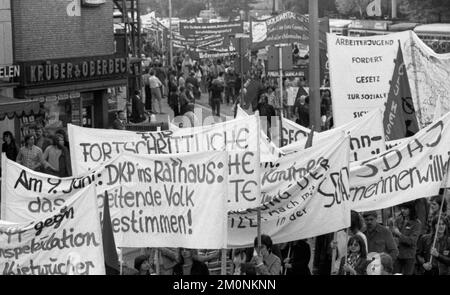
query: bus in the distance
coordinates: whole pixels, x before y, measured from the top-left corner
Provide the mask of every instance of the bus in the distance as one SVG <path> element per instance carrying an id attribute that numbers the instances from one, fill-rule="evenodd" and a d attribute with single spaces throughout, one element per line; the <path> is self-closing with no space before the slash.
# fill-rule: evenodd
<path id="1" fill-rule="evenodd" d="M 419 25 L 414 28 L 414 31 L 421 40 L 437 53 L 450 53 L 450 23 L 434 23 L 432 24 L 427 24 Z"/>

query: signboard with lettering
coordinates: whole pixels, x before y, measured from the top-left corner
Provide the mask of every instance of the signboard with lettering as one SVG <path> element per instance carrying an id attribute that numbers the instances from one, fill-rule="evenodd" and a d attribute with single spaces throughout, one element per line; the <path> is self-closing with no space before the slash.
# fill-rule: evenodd
<path id="1" fill-rule="evenodd" d="M 123 57 L 112 55 L 107 56 L 99 56 L 82 58 L 47 60 L 34 61 L 21 63 L 24 72 L 20 80 L 22 86 L 35 86 L 70 82 L 90 80 L 109 80 L 117 78 L 126 77 L 129 68 L 127 59 Z"/>
<path id="2" fill-rule="evenodd" d="M 20 77 L 20 66 L 18 65 L 0 65 L 0 79 L 6 79 L 8 80 L 12 78 Z"/>

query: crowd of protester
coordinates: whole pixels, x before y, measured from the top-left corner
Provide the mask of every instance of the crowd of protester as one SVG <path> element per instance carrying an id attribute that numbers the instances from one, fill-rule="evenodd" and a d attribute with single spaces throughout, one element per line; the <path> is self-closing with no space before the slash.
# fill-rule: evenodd
<path id="1" fill-rule="evenodd" d="M 392 213 L 380 223 L 379 212 L 374 211 L 361 214 L 352 211 L 350 229 L 339 232 L 323 235 L 310 240 L 301 240 L 280 244 L 273 244 L 272 237 L 262 234 L 260 246 L 256 237 L 253 248 L 225 250 L 203 250 L 166 248 L 148 249 L 147 254 L 136 257 L 134 263 L 134 274 L 194 275 L 221 274 L 223 268 L 228 275 L 328 275 L 332 274 L 351 275 L 384 274 L 425 275 L 449 275 L 450 259 L 450 216 L 447 212 L 447 204 L 442 190 L 438 196 L 402 204 L 392 209 Z M 207 93 L 213 114 L 219 116 L 221 104 L 236 105 L 239 101 L 244 109 L 258 110 L 261 116 L 272 116 L 281 115 L 309 128 L 309 99 L 306 78 L 284 78 L 282 95 L 276 78 L 266 77 L 264 65 L 261 60 L 257 60 L 251 65 L 251 70 L 242 77 L 236 69 L 232 58 L 194 61 L 187 53 L 175 56 L 174 67 L 163 67 L 162 58 L 155 56 L 144 63 L 145 72 L 143 76 L 144 94 L 137 90 L 132 97 L 132 122 L 141 122 L 145 117 L 145 113 L 162 115 L 161 100 L 166 99 L 175 116 L 188 116 L 203 93 Z M 52 134 L 37 124 L 25 138 L 25 145 L 19 148 L 11 132 L 4 131 L 2 149 L 7 158 L 33 170 L 61 177 L 72 176 L 67 134 L 61 128 Z M 321 94 L 322 130 L 333 128 L 330 92 L 325 81 Z M 119 111 L 112 125 L 116 129 L 125 129 L 127 121 L 124 111 Z M 290 87 L 299 88 L 294 95 L 289 95 Z M 222 266 L 222 260 L 227 264 Z"/>

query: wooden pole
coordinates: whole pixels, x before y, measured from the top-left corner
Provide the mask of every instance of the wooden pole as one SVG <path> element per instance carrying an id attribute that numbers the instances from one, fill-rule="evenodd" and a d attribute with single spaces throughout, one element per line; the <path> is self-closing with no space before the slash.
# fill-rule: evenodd
<path id="1" fill-rule="evenodd" d="M 309 44 L 309 79 L 310 77 L 309 86 L 309 96 L 310 118 L 310 124 L 315 126 L 316 130 L 320 132 L 321 121 L 320 112 L 320 71 L 319 48 L 319 28 L 318 9 L 318 5 L 319 1 L 315 0 L 309 0 L 309 31 L 310 35 Z"/>
<path id="2" fill-rule="evenodd" d="M 337 246 L 332 249 L 331 270 L 331 274 L 334 275 L 332 274 L 336 274 L 338 273 L 334 273 L 334 270 L 335 262 L 337 254 Z M 336 241 L 337 241 L 337 232 L 334 232 L 333 237 L 333 242 Z"/>
<path id="3" fill-rule="evenodd" d="M 290 255 L 291 251 L 291 245 L 290 243 L 292 242 L 289 242 L 289 245 L 287 257 L 288 258 L 290 259 Z M 287 268 L 285 267 L 284 271 L 284 275 L 288 274 L 287 273 Z M 289 259 L 289 264 L 290 262 L 290 261 Z"/>
<path id="4" fill-rule="evenodd" d="M 227 267 L 227 261 L 226 257 L 227 253 L 227 249 L 222 249 L 221 252 L 221 275 L 227 275 L 226 271 Z"/>
<path id="5" fill-rule="evenodd" d="M 169 56 L 170 62 L 169 60 L 169 65 L 173 67 L 173 44 L 172 42 L 173 38 L 172 29 L 172 0 L 169 0 L 169 30 L 170 34 L 169 41 Z"/>
<path id="6" fill-rule="evenodd" d="M 279 79 L 280 99 L 281 104 L 282 106 L 283 96 L 283 65 L 282 63 L 283 49 L 280 45 L 279 50 L 279 75 L 280 75 Z M 279 114 L 277 111 L 277 115 L 280 119 L 279 120 L 280 127 L 279 125 L 279 133 L 280 131 L 279 138 L 279 146 L 281 149 L 283 141 L 282 135 L 283 136 L 282 130 L 282 126 L 281 109 Z"/>
<path id="7" fill-rule="evenodd" d="M 160 275 L 160 264 L 159 257 L 160 251 L 159 253 L 159 248 L 156 248 L 155 251 L 155 256 L 154 260 L 155 264 L 155 270 L 157 275 Z"/>
<path id="8" fill-rule="evenodd" d="M 260 120 L 259 111 L 256 112 L 257 120 L 257 140 L 256 144 L 257 148 L 256 155 L 256 163 L 260 163 L 260 141 L 261 143 Z M 257 239 L 258 245 L 257 250 L 259 256 L 261 252 L 261 211 L 260 206 L 258 206 L 257 213 Z M 259 182 L 257 189 L 257 195 L 261 197 L 261 183 Z M 256 170 L 257 170 L 257 179 L 260 180 L 261 178 L 261 171 L 258 166 Z"/>

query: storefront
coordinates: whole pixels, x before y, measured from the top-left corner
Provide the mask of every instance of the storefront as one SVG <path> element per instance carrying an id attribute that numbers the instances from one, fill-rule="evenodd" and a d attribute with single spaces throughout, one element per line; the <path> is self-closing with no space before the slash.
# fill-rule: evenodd
<path id="1" fill-rule="evenodd" d="M 39 103 L 42 115 L 35 119 L 32 123 L 42 125 L 50 132 L 60 128 L 66 128 L 69 123 L 80 126 L 95 128 L 109 128 L 115 117 L 116 110 L 126 110 L 128 62 L 124 57 L 112 55 L 81 58 L 74 58 L 25 62 L 21 63 L 23 70 L 23 75 L 20 80 L 20 84 L 15 91 L 15 96 Z M 21 122 L 21 129 L 25 135 L 30 124 L 30 120 Z"/>

